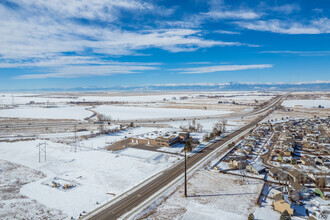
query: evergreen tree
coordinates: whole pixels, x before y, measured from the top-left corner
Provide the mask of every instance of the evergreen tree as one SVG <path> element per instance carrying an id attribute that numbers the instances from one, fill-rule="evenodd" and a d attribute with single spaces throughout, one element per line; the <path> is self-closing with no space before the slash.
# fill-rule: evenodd
<path id="1" fill-rule="evenodd" d="M 192 138 L 189 138 L 186 142 L 184 148 L 185 151 L 187 152 L 191 152 L 192 150 L 193 145 L 192 140 L 193 142 Z"/>
<path id="2" fill-rule="evenodd" d="M 254 217 L 253 213 L 250 213 L 248 217 L 248 220 L 254 220 Z"/>
<path id="3" fill-rule="evenodd" d="M 286 210 L 281 214 L 280 219 L 281 220 L 291 220 L 291 217 L 287 210 Z"/>

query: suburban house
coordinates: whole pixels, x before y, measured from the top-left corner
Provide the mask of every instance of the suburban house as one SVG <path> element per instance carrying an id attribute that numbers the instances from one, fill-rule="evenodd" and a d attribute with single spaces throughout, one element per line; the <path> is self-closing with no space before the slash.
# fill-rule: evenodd
<path id="1" fill-rule="evenodd" d="M 231 165 L 236 168 L 241 169 L 245 169 L 247 165 L 247 161 L 245 160 L 244 160 L 235 159 L 231 161 Z"/>
<path id="2" fill-rule="evenodd" d="M 320 165 L 324 166 L 325 159 L 323 158 L 325 157 L 319 156 L 315 158 L 315 162 L 316 164 L 320 164 Z"/>
<path id="3" fill-rule="evenodd" d="M 290 215 L 293 215 L 293 211 L 295 211 L 289 206 L 291 205 L 284 200 L 282 199 L 278 200 L 277 200 L 273 202 L 273 206 L 274 210 L 279 212 L 282 213 L 283 213 L 286 209 Z"/>
<path id="4" fill-rule="evenodd" d="M 289 171 L 288 170 L 288 174 L 292 181 L 293 182 L 298 182 L 302 179 L 303 175 L 298 170 L 294 169 Z"/>
<path id="5" fill-rule="evenodd" d="M 274 190 L 273 195 L 272 196 L 275 201 L 283 199 L 283 195 L 281 191 L 277 190 Z"/>
<path id="6" fill-rule="evenodd" d="M 304 165 L 308 166 L 313 165 L 313 164 L 309 157 L 305 156 L 302 156 L 300 159 L 301 163 Z"/>
<path id="7" fill-rule="evenodd" d="M 279 169 L 275 167 L 273 169 L 272 167 L 269 171 L 269 174 L 276 180 L 280 180 L 284 181 L 286 178 L 286 174 Z"/>
<path id="8" fill-rule="evenodd" d="M 265 167 L 260 164 L 256 163 L 252 164 L 250 164 L 246 166 L 246 170 L 249 172 L 256 174 L 259 174 L 265 171 Z"/>
<path id="9" fill-rule="evenodd" d="M 292 186 L 293 190 L 297 192 L 298 193 L 299 193 L 300 198 L 303 199 L 308 199 L 311 195 L 312 191 L 309 189 L 299 184 L 299 183 L 294 182 L 290 184 Z"/>

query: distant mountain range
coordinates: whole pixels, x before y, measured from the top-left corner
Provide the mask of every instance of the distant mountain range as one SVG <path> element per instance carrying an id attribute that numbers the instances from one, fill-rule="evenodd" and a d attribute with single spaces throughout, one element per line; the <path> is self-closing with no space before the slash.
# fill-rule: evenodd
<path id="1" fill-rule="evenodd" d="M 229 83 L 218 83 L 210 84 L 212 83 L 189 84 L 174 84 L 152 85 L 130 86 L 124 86 L 102 87 L 92 87 L 60 88 L 54 88 L 32 89 L 3 90 L 0 91 L 14 91 L 18 92 L 31 91 L 56 92 L 64 92 L 95 91 L 107 91 L 130 92 L 136 92 L 169 91 L 330 91 L 330 82 L 318 82 L 296 83 L 249 83 L 231 82 Z"/>

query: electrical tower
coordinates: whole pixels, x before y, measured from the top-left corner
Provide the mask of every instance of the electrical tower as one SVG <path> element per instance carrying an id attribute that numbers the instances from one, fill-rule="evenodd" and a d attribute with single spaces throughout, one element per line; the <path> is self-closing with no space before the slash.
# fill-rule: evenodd
<path id="1" fill-rule="evenodd" d="M 45 142 L 41 143 L 41 142 L 35 147 L 39 148 L 39 163 L 41 163 L 42 154 L 44 154 L 44 162 L 46 162 L 46 148 L 48 144 Z"/>
<path id="2" fill-rule="evenodd" d="M 74 139 L 74 143 L 72 147 L 71 146 L 71 151 L 76 152 L 77 152 L 78 148 L 79 147 L 80 147 L 79 143 L 79 139 L 77 133 L 77 125 L 75 125 L 74 128 L 74 134 L 75 132 Z"/>

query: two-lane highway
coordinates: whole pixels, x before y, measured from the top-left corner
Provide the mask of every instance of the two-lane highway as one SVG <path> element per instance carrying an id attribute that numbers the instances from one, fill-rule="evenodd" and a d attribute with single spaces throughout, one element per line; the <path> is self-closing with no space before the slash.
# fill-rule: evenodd
<path id="1" fill-rule="evenodd" d="M 115 203 L 104 209 L 93 212 L 86 216 L 86 219 L 116 219 L 133 209 L 157 192 L 170 183 L 174 180 L 184 172 L 184 160 L 176 165 L 169 169 L 163 172 L 163 174 L 144 185 L 140 188 L 134 192 L 128 195 Z M 257 123 L 258 123 L 268 116 L 273 110 L 273 107 L 282 101 L 283 97 L 279 97 L 279 98 L 269 105 L 263 109 L 264 115 L 260 116 L 256 119 L 250 123 L 246 125 L 225 137 L 215 143 L 211 144 L 205 149 L 203 151 L 192 156 L 187 160 L 187 167 L 188 169 L 206 157 L 215 150 L 219 148 L 219 147 L 223 148 L 225 143 L 246 131 L 255 127 Z"/>

